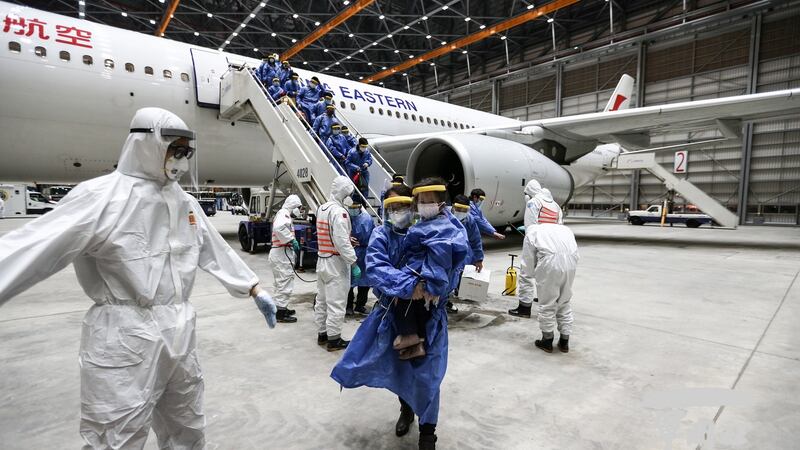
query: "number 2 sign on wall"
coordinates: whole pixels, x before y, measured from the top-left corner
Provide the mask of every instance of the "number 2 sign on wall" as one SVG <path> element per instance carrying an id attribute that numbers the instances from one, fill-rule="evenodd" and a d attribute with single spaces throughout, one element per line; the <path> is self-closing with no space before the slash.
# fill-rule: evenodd
<path id="1" fill-rule="evenodd" d="M 688 159 L 688 151 L 679 151 L 675 153 L 674 160 L 674 170 L 673 172 L 677 174 L 682 173 L 687 173 Z"/>

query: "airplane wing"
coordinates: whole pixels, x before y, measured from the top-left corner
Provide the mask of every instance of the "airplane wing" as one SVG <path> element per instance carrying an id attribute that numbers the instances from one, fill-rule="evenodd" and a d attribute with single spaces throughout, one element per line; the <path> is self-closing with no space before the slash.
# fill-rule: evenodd
<path id="1" fill-rule="evenodd" d="M 412 148 L 427 138 L 444 134 L 483 134 L 507 138 L 540 149 L 557 147 L 561 152 L 547 152 L 558 163 L 568 163 L 593 150 L 597 144 L 618 143 L 630 150 L 646 148 L 650 145 L 650 136 L 675 130 L 686 131 L 717 128 L 725 138 L 736 138 L 741 136 L 741 123 L 746 122 L 772 120 L 800 115 L 800 88 L 772 92 L 653 106 L 616 111 L 602 112 L 522 122 L 518 125 L 399 136 L 373 138 L 370 143 L 382 151 L 390 152 Z"/>

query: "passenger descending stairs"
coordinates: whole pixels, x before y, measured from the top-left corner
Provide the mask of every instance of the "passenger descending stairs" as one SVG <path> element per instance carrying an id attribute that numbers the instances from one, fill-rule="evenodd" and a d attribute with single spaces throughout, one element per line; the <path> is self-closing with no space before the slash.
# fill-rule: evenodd
<path id="1" fill-rule="evenodd" d="M 260 123 L 267 135 L 269 141 L 264 144 L 273 148 L 273 160 L 276 164 L 276 179 L 282 165 L 286 165 L 286 170 L 298 192 L 308 206 L 310 211 L 315 211 L 319 206 L 328 201 L 328 195 L 332 182 L 340 173 L 328 157 L 328 150 L 317 136 L 298 115 L 294 106 L 283 102 L 277 103 L 267 94 L 261 82 L 254 77 L 247 66 L 231 66 L 221 79 L 220 90 L 220 119 L 235 121 L 254 121 Z M 368 213 L 380 222 L 381 218 L 378 213 L 378 204 L 382 188 L 391 178 L 392 169 L 373 147 L 372 151 L 374 163 L 369 169 L 370 177 L 370 198 L 362 200 Z M 356 131 L 346 119 L 341 111 L 337 111 L 336 116 L 354 132 Z M 345 168 L 338 167 L 343 173 Z M 275 192 L 273 178 L 273 193 Z"/>

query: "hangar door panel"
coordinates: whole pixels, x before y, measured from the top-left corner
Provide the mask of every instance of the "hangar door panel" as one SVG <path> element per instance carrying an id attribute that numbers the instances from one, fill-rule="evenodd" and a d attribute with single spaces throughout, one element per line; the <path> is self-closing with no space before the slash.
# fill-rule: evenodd
<path id="1" fill-rule="evenodd" d="M 221 53 L 214 51 L 193 48 L 191 51 L 192 56 L 197 100 L 199 106 L 215 108 L 219 108 L 220 98 L 220 77 L 228 70 L 228 62 L 226 57 Z"/>

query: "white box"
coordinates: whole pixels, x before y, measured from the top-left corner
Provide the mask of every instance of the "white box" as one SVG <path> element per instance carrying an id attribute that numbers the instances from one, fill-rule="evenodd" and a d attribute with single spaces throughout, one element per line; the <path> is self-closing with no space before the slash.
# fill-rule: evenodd
<path id="1" fill-rule="evenodd" d="M 467 299 L 480 302 L 486 300 L 488 293 L 491 275 L 491 271 L 484 268 L 480 273 L 476 272 L 475 266 L 471 265 L 466 265 L 463 274 L 459 289 L 458 297 L 462 299 Z"/>

